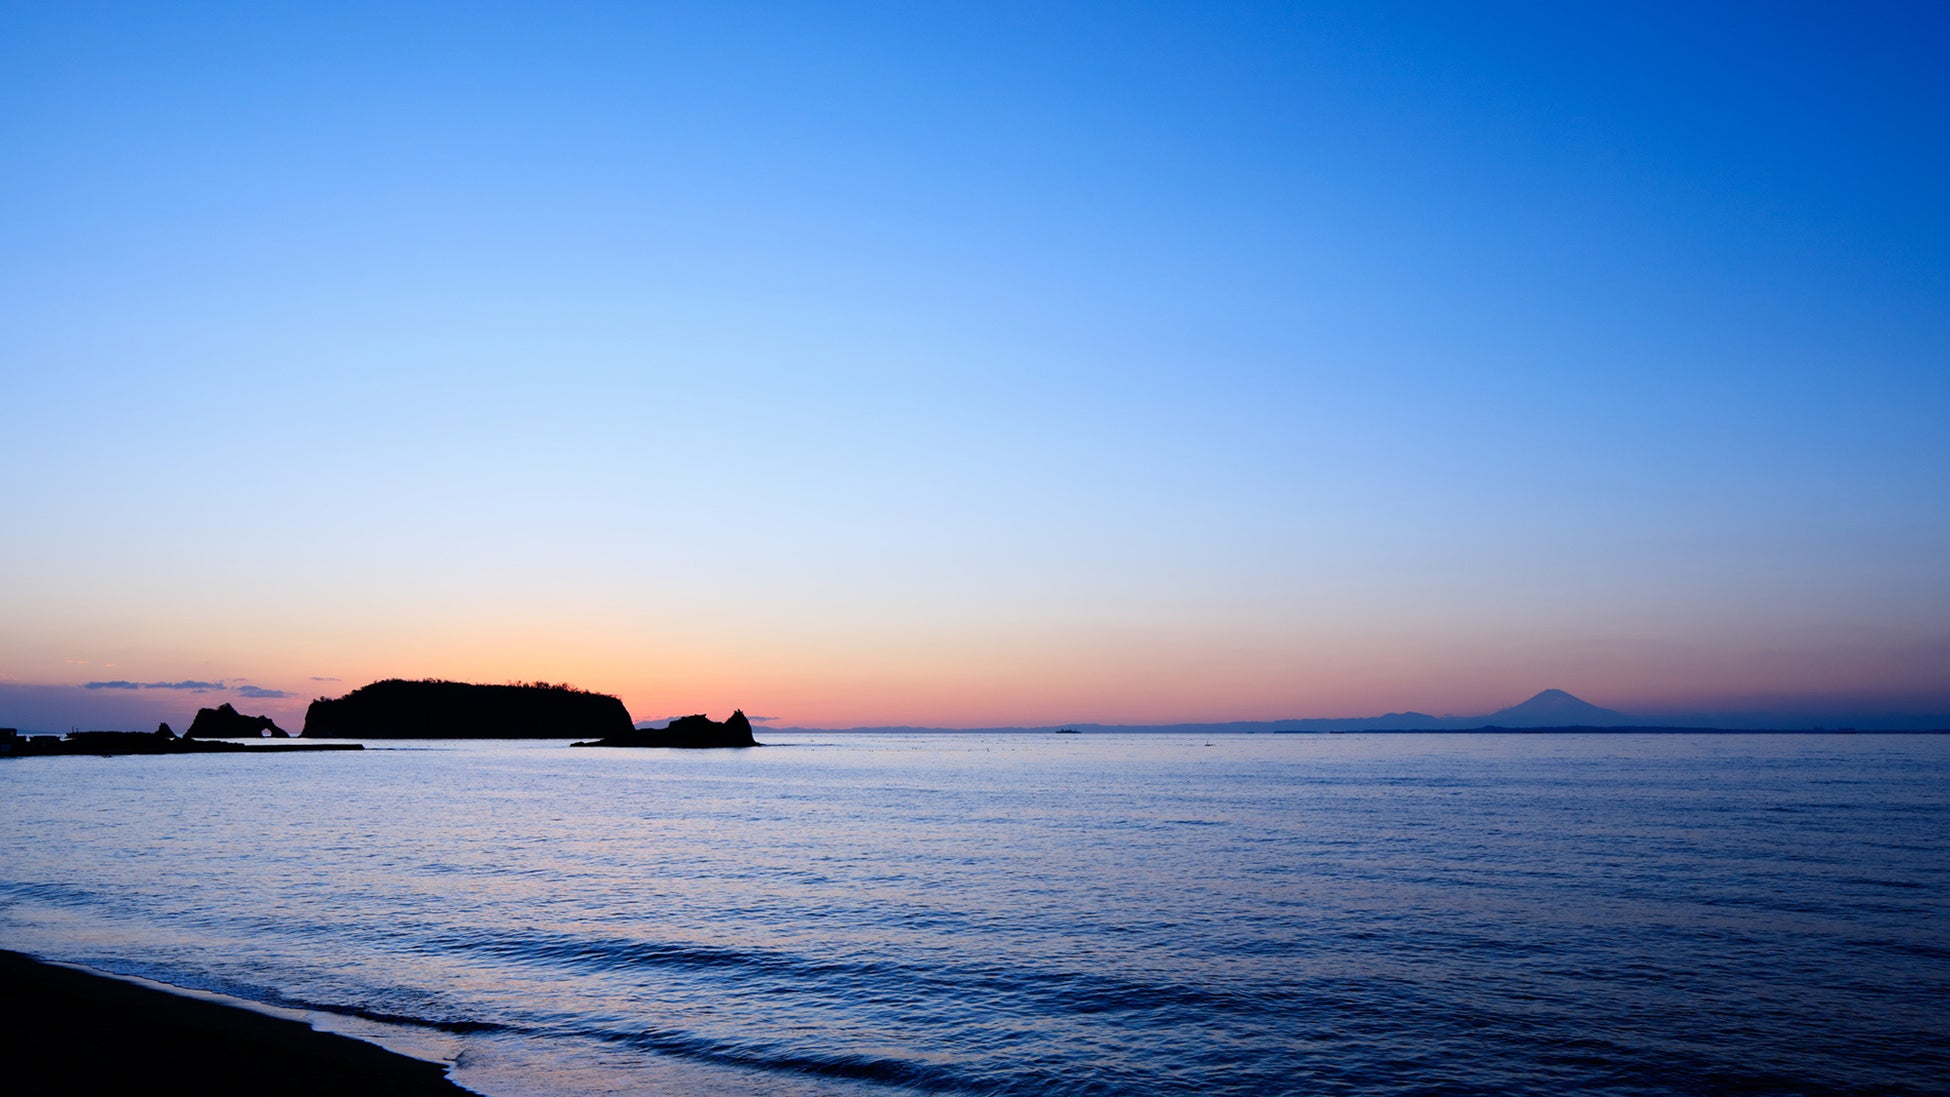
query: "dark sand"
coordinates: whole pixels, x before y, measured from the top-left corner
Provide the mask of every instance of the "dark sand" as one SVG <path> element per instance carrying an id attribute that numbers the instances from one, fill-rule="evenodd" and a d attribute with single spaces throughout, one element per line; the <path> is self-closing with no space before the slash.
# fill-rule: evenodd
<path id="1" fill-rule="evenodd" d="M 0 951 L 0 1090 L 10 1095 L 180 1094 L 299 1097 L 388 1097 L 392 1095 L 467 1097 L 472 1093 L 447 1080 L 443 1066 L 402 1056 L 347 1037 L 317 1031 L 304 1024 L 40 962 L 13 952 Z"/>

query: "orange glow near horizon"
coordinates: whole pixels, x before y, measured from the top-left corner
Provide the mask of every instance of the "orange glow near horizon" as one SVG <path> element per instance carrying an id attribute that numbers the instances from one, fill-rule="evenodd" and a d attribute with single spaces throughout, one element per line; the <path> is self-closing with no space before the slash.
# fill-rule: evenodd
<path id="1" fill-rule="evenodd" d="M 397 605 L 368 592 L 359 599 L 321 599 L 276 618 L 221 599 L 115 603 L 55 616 L 44 636 L 0 638 L 0 668 L 15 682 L 77 687 L 90 680 L 222 681 L 288 697 L 146 692 L 138 698 L 80 697 L 185 721 L 197 706 L 227 699 L 293 727 L 309 701 L 387 677 L 559 682 L 620 697 L 637 720 L 740 709 L 791 726 L 1044 726 L 1068 723 L 1150 724 L 1354 717 L 1413 711 L 1439 716 L 1486 714 L 1557 687 L 1603 707 L 1650 714 L 1744 707 L 1759 698 L 1880 697 L 1926 706 L 1943 668 L 1924 626 L 1885 623 L 1878 631 L 1802 630 L 1799 646 L 1781 640 L 1783 621 L 1764 618 L 1742 627 L 1611 613 L 1595 628 L 1577 614 L 1538 612 L 1527 626 L 1485 627 L 1478 603 L 1411 605 L 1417 594 L 1362 591 L 1348 597 L 1389 608 L 1363 616 L 1352 605 L 1317 601 L 1309 615 L 1255 615 L 1242 600 L 1117 610 L 1108 602 L 1080 602 L 1044 619 L 983 614 L 974 595 L 941 596 L 922 613 L 863 603 L 845 618 L 829 597 L 779 607 L 767 618 L 752 604 L 727 603 L 709 614 L 697 605 L 618 596 L 603 604 L 592 592 L 506 604 L 449 593 Z"/>

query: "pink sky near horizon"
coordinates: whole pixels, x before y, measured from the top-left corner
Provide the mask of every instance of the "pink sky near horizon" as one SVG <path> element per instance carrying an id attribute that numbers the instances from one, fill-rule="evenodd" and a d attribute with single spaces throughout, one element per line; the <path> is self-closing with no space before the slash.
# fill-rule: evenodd
<path id="1" fill-rule="evenodd" d="M 9 590 L 10 629 L 0 631 L 0 682 L 70 688 L 94 681 L 245 683 L 290 694 L 284 699 L 221 695 L 247 710 L 301 721 L 304 703 L 386 677 L 567 682 L 620 697 L 638 720 L 736 708 L 798 726 L 1140 724 L 1380 715 L 1392 711 L 1475 716 L 1517 703 L 1545 688 L 1561 688 L 1602 707 L 1641 713 L 1830 708 L 1841 698 L 1865 711 L 1950 711 L 1950 662 L 1927 598 L 1904 604 L 1859 588 L 1825 592 L 1806 585 L 1791 603 L 1765 571 L 1696 592 L 1641 582 L 1567 585 L 1544 570 L 1492 571 L 1449 550 L 1351 582 L 1347 563 L 1318 585 L 1284 559 L 1181 586 L 1147 586 L 1114 572 L 1114 556 L 1098 574 L 1063 568 L 1030 589 L 992 577 L 957 587 L 906 579 L 895 570 L 834 570 L 823 588 L 739 564 L 715 575 L 704 557 L 667 562 L 693 579 L 692 592 L 603 570 L 576 579 L 508 567 L 460 582 L 432 556 L 390 559 L 367 580 L 309 572 L 312 590 L 294 602 L 276 579 L 256 590 L 222 567 L 191 585 L 191 564 L 171 565 L 180 582 L 164 595 L 145 587 L 139 571 L 77 599 L 75 583 Z M 134 707 L 177 723 L 216 694 L 74 689 L 63 728 Z M 105 564 L 124 567 L 149 551 L 142 546 Z"/>
<path id="2" fill-rule="evenodd" d="M 1598 706 L 1636 714 L 1857 709 L 1866 713 L 1950 712 L 1930 658 L 1867 644 L 1840 652 L 1832 643 L 1775 650 L 1765 660 L 1639 639 L 1566 639 L 1464 643 L 1453 637 L 1288 637 L 1282 646 L 1254 636 L 1149 637 L 1073 632 L 1060 636 L 959 645 L 951 633 L 922 638 L 855 636 L 815 648 L 792 636 L 743 647 L 727 636 L 694 645 L 665 643 L 631 659 L 623 646 L 561 636 L 503 653 L 490 638 L 454 639 L 455 654 L 436 656 L 426 635 L 399 637 L 384 651 L 354 658 L 312 645 L 302 674 L 229 652 L 196 659 L 129 648 L 112 659 L 69 658 L 29 668 L 16 656 L 0 683 L 0 726 L 11 720 L 4 703 L 30 693 L 40 699 L 29 711 L 59 714 L 58 729 L 170 721 L 180 732 L 197 707 L 228 701 L 244 712 L 268 714 L 296 732 L 311 698 L 337 696 L 376 679 L 433 677 L 475 682 L 552 681 L 619 696 L 638 721 L 700 711 L 722 716 L 735 708 L 784 726 L 1045 726 L 1069 723 L 1152 724 L 1358 717 L 1413 711 L 1440 716 L 1482 715 L 1517 703 L 1545 688 L 1562 688 Z M 224 683 L 224 690 L 84 688 L 90 682 Z M 246 695 L 245 685 L 288 694 L 283 698 Z"/>

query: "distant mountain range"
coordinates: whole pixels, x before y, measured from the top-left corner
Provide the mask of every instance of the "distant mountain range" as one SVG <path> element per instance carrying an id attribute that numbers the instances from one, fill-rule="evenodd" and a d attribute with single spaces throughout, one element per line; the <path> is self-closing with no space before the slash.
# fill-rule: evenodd
<path id="1" fill-rule="evenodd" d="M 1459 731 L 1489 728 L 1522 729 L 1550 728 L 1704 730 L 1853 730 L 1850 719 L 1768 712 L 1714 713 L 1650 716 L 1628 714 L 1594 705 L 1560 689 L 1546 689 L 1520 703 L 1480 716 L 1436 716 L 1410 711 L 1370 717 L 1320 718 L 1154 725 L 1065 724 L 1060 728 L 1082 732 L 1232 733 L 1245 732 L 1405 731 Z M 1950 715 L 1898 717 L 1858 721 L 1861 730 L 1901 730 L 1950 729 Z M 787 732 L 866 732 L 897 733 L 942 731 L 951 729 L 910 726 L 827 728 L 776 727 L 764 730 Z M 1004 732 L 1060 730 L 1055 725 L 1044 727 L 1000 727 L 951 730 Z"/>

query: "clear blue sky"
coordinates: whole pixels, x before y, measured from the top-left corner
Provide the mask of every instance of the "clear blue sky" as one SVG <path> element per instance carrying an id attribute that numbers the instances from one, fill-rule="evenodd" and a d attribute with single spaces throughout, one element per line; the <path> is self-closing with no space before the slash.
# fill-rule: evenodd
<path id="1" fill-rule="evenodd" d="M 222 696 L 283 714 L 377 676 L 568 680 L 622 696 L 640 718 L 738 706 L 799 724 L 1133 722 L 1493 709 L 1552 685 L 1620 710 L 1950 711 L 1950 10 L 1938 5 L 492 4 L 124 5 L 0 3 L 0 414 L 7 452 L 0 562 L 0 723 L 46 726 L 186 715 Z M 86 688 L 101 681 L 223 683 L 223 690 Z"/>

